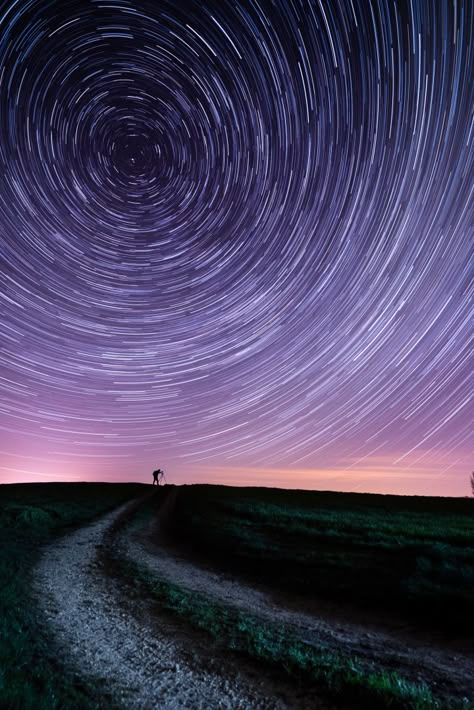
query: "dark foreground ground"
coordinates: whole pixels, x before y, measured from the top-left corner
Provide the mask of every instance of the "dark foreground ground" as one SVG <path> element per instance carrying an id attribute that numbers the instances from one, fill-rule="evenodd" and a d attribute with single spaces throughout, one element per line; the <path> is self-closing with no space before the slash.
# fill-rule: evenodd
<path id="1" fill-rule="evenodd" d="M 262 488 L 237 488 L 201 485 L 180 487 L 170 530 L 174 536 L 204 558 L 217 561 L 223 569 L 237 570 L 250 579 L 311 598 L 316 596 L 372 610 L 378 609 L 396 614 L 413 624 L 430 629 L 437 628 L 471 637 L 474 629 L 474 499 L 441 498 L 303 491 Z"/>
<path id="2" fill-rule="evenodd" d="M 151 493 L 121 526 L 128 531 L 144 527 L 171 552 L 229 578 L 272 592 L 289 607 L 316 607 L 329 618 L 390 619 L 453 649 L 460 638 L 464 650 L 469 649 L 474 601 L 474 500 L 419 498 L 209 486 L 168 486 L 150 492 L 150 486 L 93 484 L 38 484 L 0 487 L 0 707 L 18 708 L 103 707 L 102 689 L 89 680 L 67 673 L 55 654 L 48 633 L 40 623 L 30 593 L 33 568 L 46 544 L 125 501 Z M 110 540 L 100 551 L 104 571 L 132 590 L 136 598 L 153 597 L 157 614 L 178 619 L 181 633 L 193 628 L 201 645 L 206 635 L 235 654 L 234 662 L 244 656 L 264 669 L 273 668 L 299 686 L 315 682 L 337 707 L 471 708 L 470 699 L 452 687 L 441 693 L 435 680 L 418 677 L 418 682 L 359 662 L 352 647 L 350 655 L 304 644 L 275 623 L 266 623 L 248 614 L 232 612 L 226 605 L 156 577 L 119 553 Z M 160 531 L 154 523 L 160 510 Z"/>

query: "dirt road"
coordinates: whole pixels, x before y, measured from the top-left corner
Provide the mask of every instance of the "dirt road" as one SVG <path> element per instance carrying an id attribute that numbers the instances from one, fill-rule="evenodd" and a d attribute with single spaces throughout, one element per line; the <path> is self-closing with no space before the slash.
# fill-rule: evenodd
<path id="1" fill-rule="evenodd" d="M 150 621 L 145 602 L 133 601 L 133 610 L 124 606 L 120 583 L 104 575 L 96 555 L 110 536 L 110 531 L 117 519 L 124 514 L 125 507 L 61 539 L 46 549 L 35 571 L 34 592 L 41 616 L 51 631 L 59 658 L 69 670 L 96 681 L 110 694 L 114 702 L 127 708 L 162 708 L 167 709 L 190 708 L 269 708 L 308 707 L 324 709 L 330 707 L 314 698 L 299 698 L 286 686 L 237 664 L 232 667 L 207 653 L 200 664 L 199 654 L 189 652 L 189 639 L 183 638 L 182 630 L 175 634 L 168 620 L 162 627 Z"/>
<path id="2" fill-rule="evenodd" d="M 101 677 L 114 700 L 129 708 L 324 708 L 332 707 L 309 691 L 298 690 L 238 659 L 223 662 L 212 650 L 198 648 L 192 630 L 187 636 L 182 626 L 174 628 L 168 617 L 161 620 L 149 612 L 146 600 L 127 598 L 119 580 L 107 576 L 98 560 L 111 545 L 120 554 L 147 568 L 151 573 L 206 596 L 222 604 L 247 611 L 264 620 L 283 624 L 306 643 L 355 656 L 367 667 L 399 672 L 404 678 L 418 682 L 423 680 L 442 695 L 474 697 L 474 656 L 455 643 L 436 645 L 412 633 L 364 623 L 347 615 L 324 614 L 324 608 L 303 611 L 264 590 L 255 588 L 237 579 L 222 576 L 219 571 L 199 564 L 164 544 L 156 524 L 140 529 L 117 524 L 134 513 L 130 505 L 70 535 L 48 547 L 36 571 L 35 582 L 39 607 L 54 636 L 56 645 L 67 666 L 84 676 Z M 162 510 L 163 517 L 170 514 L 172 502 L 170 498 Z"/>
<path id="3" fill-rule="evenodd" d="M 368 616 L 353 609 L 341 609 L 321 601 L 310 604 L 304 599 L 295 601 L 275 592 L 252 586 L 235 577 L 225 576 L 216 568 L 198 562 L 189 557 L 186 550 L 167 544 L 159 532 L 160 518 L 150 526 L 121 536 L 121 554 L 145 566 L 153 573 L 182 587 L 207 596 L 222 604 L 243 610 L 263 619 L 289 628 L 293 634 L 308 644 L 343 653 L 359 659 L 361 665 L 367 668 L 398 672 L 403 678 L 415 682 L 427 682 L 431 688 L 442 695 L 468 698 L 474 701 L 474 648 L 471 642 L 427 634 L 406 625 L 400 626 L 381 616 Z M 171 498 L 163 507 L 163 517 L 168 517 L 173 503 Z"/>

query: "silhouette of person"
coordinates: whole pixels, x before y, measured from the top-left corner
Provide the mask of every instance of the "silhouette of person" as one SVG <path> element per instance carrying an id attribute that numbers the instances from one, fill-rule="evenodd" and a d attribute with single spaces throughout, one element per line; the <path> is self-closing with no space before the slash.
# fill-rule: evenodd
<path id="1" fill-rule="evenodd" d="M 164 472 L 160 469 L 153 471 L 153 484 L 151 485 L 160 485 L 160 481 L 162 481 L 164 473 Z"/>

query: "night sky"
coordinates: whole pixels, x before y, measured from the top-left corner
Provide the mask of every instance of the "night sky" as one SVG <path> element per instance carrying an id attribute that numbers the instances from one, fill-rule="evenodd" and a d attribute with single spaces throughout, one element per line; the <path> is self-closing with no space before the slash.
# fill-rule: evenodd
<path id="1" fill-rule="evenodd" d="M 417 494 L 468 495 L 472 465 L 472 253 L 474 223 L 474 3 L 470 0 L 308 0 L 169 2 L 158 0 L 9 0 L 0 4 L 0 481 L 83 480 L 150 481 L 153 468 L 164 467 L 169 482 L 209 482 Z"/>

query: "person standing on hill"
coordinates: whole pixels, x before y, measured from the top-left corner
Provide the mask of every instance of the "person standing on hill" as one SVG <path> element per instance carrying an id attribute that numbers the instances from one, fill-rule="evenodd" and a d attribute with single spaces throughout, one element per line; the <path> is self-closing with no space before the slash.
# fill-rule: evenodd
<path id="1" fill-rule="evenodd" d="M 151 485 L 155 485 L 155 484 L 159 486 L 161 481 L 163 480 L 164 473 L 165 472 L 160 469 L 153 471 L 153 484 Z"/>

